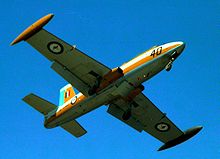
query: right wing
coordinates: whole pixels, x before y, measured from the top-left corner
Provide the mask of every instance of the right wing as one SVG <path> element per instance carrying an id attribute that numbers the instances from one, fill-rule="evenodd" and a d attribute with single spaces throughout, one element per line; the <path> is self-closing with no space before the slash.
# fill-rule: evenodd
<path id="1" fill-rule="evenodd" d="M 142 92 L 141 94 L 140 94 L 134 98 L 134 102 L 139 106 L 136 107 L 136 111 L 133 113 L 137 115 L 145 128 L 142 129 L 156 138 L 164 143 L 165 143 L 179 137 L 179 136 L 183 135 L 183 131 L 182 131 L 167 117 L 165 113 L 161 112 Z"/>
<path id="2" fill-rule="evenodd" d="M 54 35 L 41 28 L 52 18 L 53 15 L 49 14 L 36 22 L 27 29 L 16 38 L 11 44 L 12 45 L 21 41 L 22 40 L 26 41 L 48 59 L 53 62 L 51 67 L 67 81 L 73 86 L 85 95 L 88 96 L 88 92 L 96 83 L 98 78 L 102 77 L 111 70 L 106 66 L 100 63 L 82 52 Z"/>
<path id="3" fill-rule="evenodd" d="M 164 143 L 166 143 L 183 135 L 183 133 L 173 122 L 169 120 L 167 116 L 158 109 L 146 96 L 141 93 L 133 99 L 132 104 L 130 116 L 127 120 L 123 120 L 123 114 L 131 107 L 128 103 L 121 99 L 120 98 L 112 103 L 107 111 L 114 116 L 132 127 L 140 132 L 143 130 L 145 131 L 159 140 Z"/>

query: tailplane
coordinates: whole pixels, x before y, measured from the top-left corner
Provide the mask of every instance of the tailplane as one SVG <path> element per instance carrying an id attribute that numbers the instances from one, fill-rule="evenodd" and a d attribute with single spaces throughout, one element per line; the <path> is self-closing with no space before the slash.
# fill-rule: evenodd
<path id="1" fill-rule="evenodd" d="M 30 105 L 31 106 L 39 112 L 43 114 L 44 115 L 48 114 L 48 113 L 56 108 L 57 108 L 57 106 L 42 98 L 32 93 L 28 95 L 23 98 L 23 101 Z"/>
<path id="2" fill-rule="evenodd" d="M 32 107 L 36 110 L 42 114 L 46 117 L 45 119 L 51 117 L 51 115 L 56 114 L 56 111 L 60 108 L 55 105 L 44 99 L 32 93 L 23 98 L 23 101 L 30 105 Z M 59 126 L 77 138 L 82 136 L 88 132 L 75 120 L 71 120 L 71 121 L 65 123 Z M 73 97 L 75 96 L 75 93 L 71 85 L 69 84 L 60 89 L 60 93 L 59 106 L 63 105 Z M 53 127 L 48 127 L 45 125 L 46 128 L 51 128 Z M 49 124 L 48 122 L 47 124 Z"/>

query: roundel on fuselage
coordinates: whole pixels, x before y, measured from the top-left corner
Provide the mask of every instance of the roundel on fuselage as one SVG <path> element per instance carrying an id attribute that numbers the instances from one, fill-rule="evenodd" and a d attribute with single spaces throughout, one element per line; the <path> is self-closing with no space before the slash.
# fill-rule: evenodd
<path id="1" fill-rule="evenodd" d="M 73 105 L 77 100 L 77 96 L 74 96 L 71 100 L 71 104 Z"/>

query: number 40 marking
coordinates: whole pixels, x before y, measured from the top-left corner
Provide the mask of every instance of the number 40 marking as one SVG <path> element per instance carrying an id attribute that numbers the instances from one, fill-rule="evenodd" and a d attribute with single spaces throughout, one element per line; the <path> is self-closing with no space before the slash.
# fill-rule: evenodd
<path id="1" fill-rule="evenodd" d="M 150 56 L 153 56 L 153 58 L 161 54 L 162 52 L 162 47 L 158 47 L 158 48 L 153 50 Z"/>

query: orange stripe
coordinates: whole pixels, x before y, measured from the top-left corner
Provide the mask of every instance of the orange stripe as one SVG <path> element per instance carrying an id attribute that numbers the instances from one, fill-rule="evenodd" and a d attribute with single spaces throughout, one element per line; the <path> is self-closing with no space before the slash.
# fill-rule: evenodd
<path id="1" fill-rule="evenodd" d="M 82 95 L 80 96 L 79 96 L 74 104 L 71 104 L 71 103 L 67 105 L 61 109 L 48 119 L 46 123 L 48 123 L 54 120 L 62 115 L 73 107 L 80 103 L 81 102 L 86 99 L 86 96 Z"/>
<path id="2" fill-rule="evenodd" d="M 87 98 L 83 95 L 82 95 L 80 96 L 79 96 L 74 104 L 71 103 L 67 105 L 61 109 L 57 112 L 56 113 L 56 117 L 58 117 L 62 115 L 62 114 L 66 112 L 70 109 L 75 106 L 82 101 L 86 99 Z"/>
<path id="3" fill-rule="evenodd" d="M 149 56 L 146 57 L 130 65 L 123 70 L 123 73 L 126 74 L 128 72 L 133 70 L 143 64 L 153 59 L 155 57 Z M 177 46 L 179 46 L 179 44 L 175 44 L 177 45 L 173 45 L 169 47 L 162 49 L 162 53 L 159 55 L 161 55 L 167 52 L 167 51 L 172 49 L 176 47 Z M 137 58 L 142 55 L 142 54 L 132 60 L 128 62 L 131 62 L 135 60 Z"/>

